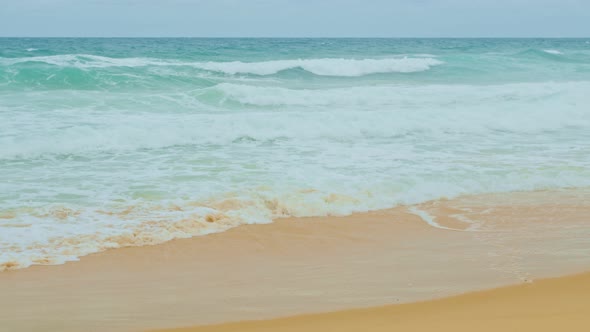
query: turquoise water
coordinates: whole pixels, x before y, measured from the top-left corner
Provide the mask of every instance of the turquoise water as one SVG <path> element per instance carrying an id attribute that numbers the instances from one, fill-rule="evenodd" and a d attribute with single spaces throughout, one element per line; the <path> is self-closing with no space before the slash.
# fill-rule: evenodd
<path id="1" fill-rule="evenodd" d="M 341 215 L 466 194 L 541 189 L 590 185 L 590 39 L 14 39 L 0 39 L 0 262 L 23 267 L 33 264 L 57 264 L 108 248 L 159 243 L 172 239 L 218 232 L 241 224 L 269 222 L 276 217 Z"/>

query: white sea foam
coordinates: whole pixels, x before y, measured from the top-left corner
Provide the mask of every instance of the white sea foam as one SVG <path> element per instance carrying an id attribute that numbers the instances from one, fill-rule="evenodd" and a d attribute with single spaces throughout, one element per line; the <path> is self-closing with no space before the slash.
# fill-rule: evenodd
<path id="1" fill-rule="evenodd" d="M 587 172 L 578 176 L 563 174 L 556 178 L 540 175 L 523 179 L 521 175 L 516 173 L 486 178 L 440 179 L 433 181 L 418 183 L 411 189 L 402 191 L 388 190 L 372 181 L 373 190 L 357 190 L 363 186 L 354 179 L 346 184 L 349 190 L 348 195 L 336 194 L 314 189 L 296 190 L 289 192 L 274 191 L 262 187 L 247 191 L 232 193 L 212 199 L 200 201 L 161 201 L 157 203 L 115 204 L 98 208 L 82 208 L 74 209 L 61 205 L 46 206 L 38 208 L 18 209 L 2 215 L 0 220 L 0 271 L 9 268 L 23 268 L 35 264 L 58 264 L 76 260 L 81 256 L 114 248 L 159 244 L 177 238 L 186 238 L 220 232 L 239 225 L 270 222 L 274 218 L 293 216 L 331 216 L 391 207 L 397 204 L 412 204 L 440 197 L 454 197 L 462 194 L 488 192 L 492 189 L 496 192 L 516 190 L 529 190 L 549 188 L 555 185 L 590 185 Z M 417 209 L 409 209 L 434 227 L 443 228 L 426 213 Z"/>

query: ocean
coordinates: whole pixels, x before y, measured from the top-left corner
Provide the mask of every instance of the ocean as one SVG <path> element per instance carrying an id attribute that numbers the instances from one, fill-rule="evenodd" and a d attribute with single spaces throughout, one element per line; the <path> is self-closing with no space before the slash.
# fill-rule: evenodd
<path id="1" fill-rule="evenodd" d="M 474 194 L 590 186 L 590 39 L 122 39 L 0 38 L 0 269 L 22 268 L 35 264 L 59 264 L 111 248 L 156 244 L 175 239 L 215 233 L 244 224 L 268 223 L 280 217 L 334 216 Z"/>

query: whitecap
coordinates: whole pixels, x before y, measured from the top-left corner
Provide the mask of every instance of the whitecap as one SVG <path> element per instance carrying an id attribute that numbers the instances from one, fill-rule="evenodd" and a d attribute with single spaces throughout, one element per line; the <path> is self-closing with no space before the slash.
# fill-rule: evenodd
<path id="1" fill-rule="evenodd" d="M 544 52 L 549 54 L 556 55 L 563 55 L 564 53 L 558 50 L 550 49 L 546 49 L 548 50 L 544 50 Z"/>

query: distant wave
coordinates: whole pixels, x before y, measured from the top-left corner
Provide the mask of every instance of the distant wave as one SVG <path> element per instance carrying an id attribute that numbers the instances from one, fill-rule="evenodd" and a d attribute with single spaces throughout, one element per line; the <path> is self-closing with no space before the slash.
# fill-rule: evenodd
<path id="1" fill-rule="evenodd" d="M 24 63 L 37 62 L 44 63 L 61 67 L 92 68 L 117 67 L 137 67 L 154 65 L 155 66 L 175 65 L 175 62 L 146 58 L 115 58 L 86 54 L 65 54 L 63 55 L 39 56 L 30 57 L 8 58 L 0 58 L 0 65 L 12 65 Z"/>
<path id="2" fill-rule="evenodd" d="M 222 72 L 228 74 L 239 74 L 271 75 L 285 70 L 299 68 L 317 75 L 324 76 L 344 76 L 351 77 L 382 73 L 405 73 L 425 71 L 430 69 L 431 67 L 443 64 L 443 62 L 432 58 L 413 58 L 406 57 L 402 58 L 376 59 L 364 59 L 360 60 L 350 59 L 317 59 L 281 60 L 249 63 L 237 61 L 235 62 L 211 62 L 199 64 L 194 64 L 198 67 L 206 70 Z"/>
<path id="3" fill-rule="evenodd" d="M 381 73 L 407 73 L 425 71 L 434 66 L 443 64 L 443 62 L 430 56 L 388 58 L 380 59 L 354 59 L 334 58 L 312 59 L 276 60 L 257 62 L 244 62 L 240 61 L 226 62 L 193 62 L 146 58 L 114 58 L 84 54 L 68 54 L 62 55 L 13 58 L 0 58 L 0 64 L 9 65 L 32 62 L 39 62 L 62 67 L 91 68 L 118 67 L 172 66 L 188 66 L 207 71 L 219 72 L 231 75 L 239 74 L 272 75 L 286 70 L 299 68 L 316 75 L 353 77 Z"/>
<path id="4" fill-rule="evenodd" d="M 558 50 L 548 49 L 543 51 L 546 53 L 556 55 L 563 55 L 564 53 Z"/>

